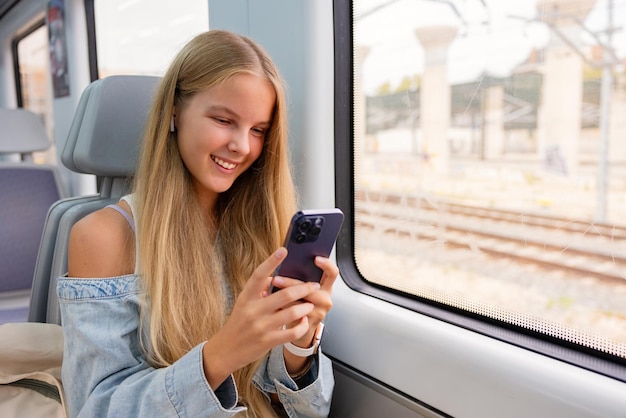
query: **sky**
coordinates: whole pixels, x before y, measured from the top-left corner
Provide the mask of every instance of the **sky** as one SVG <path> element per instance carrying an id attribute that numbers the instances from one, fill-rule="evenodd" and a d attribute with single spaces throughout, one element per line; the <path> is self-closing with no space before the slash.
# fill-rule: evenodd
<path id="1" fill-rule="evenodd" d="M 417 28 L 440 25 L 457 27 L 457 36 L 448 48 L 448 79 L 454 84 L 475 80 L 485 72 L 495 76 L 506 76 L 517 66 L 526 60 L 531 50 L 544 48 L 550 40 L 551 32 L 548 26 L 536 18 L 550 9 L 547 2 L 540 0 L 361 0 L 355 3 L 356 24 L 355 29 L 355 43 L 368 46 L 369 52 L 362 67 L 363 87 L 366 94 L 372 93 L 383 84 L 387 82 L 393 86 L 398 84 L 403 77 L 422 73 L 424 52 L 414 33 Z M 590 3 L 593 7 L 584 20 L 584 29 L 571 20 L 573 27 L 561 29 L 584 50 L 597 42 L 589 33 L 597 34 L 606 43 L 606 36 L 598 33 L 607 27 L 607 9 L 609 1 L 613 1 L 613 26 L 619 28 L 612 38 L 612 44 L 621 60 L 626 57 L 626 0 L 560 0 L 560 10 L 567 12 L 582 2 Z M 548 0 L 553 4 L 558 0 Z"/>
<path id="2" fill-rule="evenodd" d="M 355 0 L 356 29 L 355 40 L 360 44 L 369 46 L 370 52 L 362 67 L 363 85 L 366 94 L 373 94 L 384 82 L 396 87 L 403 78 L 422 73 L 424 52 L 415 35 L 415 29 L 432 25 L 450 25 L 457 28 L 457 34 L 448 51 L 448 78 L 452 84 L 474 81 L 486 73 L 495 76 L 507 76 L 516 66 L 525 61 L 532 50 L 545 48 L 550 38 L 550 31 L 545 23 L 536 21 L 537 16 L 546 11 L 547 3 L 562 2 L 562 10 L 567 11 L 581 2 L 596 3 L 583 24 L 592 32 L 597 32 L 606 27 L 607 3 L 614 1 L 614 25 L 619 28 L 612 42 L 620 58 L 626 58 L 626 0 L 359 0 Z M 137 72 L 162 74 L 175 54 L 192 36 L 208 28 L 208 2 L 199 0 L 176 2 L 169 0 L 100 0 L 95 3 L 99 44 L 98 55 L 102 70 L 128 72 L 127 65 Z M 588 34 L 582 37 L 581 46 L 590 45 L 595 42 Z"/>
<path id="3" fill-rule="evenodd" d="M 98 58 L 100 71 L 105 74 L 134 72 L 146 74 L 162 75 L 175 55 L 192 37 L 208 28 L 208 1 L 195 0 L 191 1 L 153 0 L 97 0 L 95 4 L 96 27 L 98 42 Z"/>

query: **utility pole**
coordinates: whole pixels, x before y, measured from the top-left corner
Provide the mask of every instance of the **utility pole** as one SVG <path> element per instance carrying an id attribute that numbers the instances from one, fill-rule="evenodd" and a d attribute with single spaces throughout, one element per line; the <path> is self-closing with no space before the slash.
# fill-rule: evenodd
<path id="1" fill-rule="evenodd" d="M 610 123 L 611 101 L 613 81 L 613 69 L 614 57 L 612 53 L 613 17 L 613 0 L 607 0 L 607 36 L 603 54 L 602 74 L 601 83 L 600 113 L 599 128 L 601 137 L 598 160 L 597 199 L 595 218 L 595 222 L 605 222 L 607 218 L 608 204 L 607 205 L 609 186 L 608 182 L 609 176 L 609 161 Z"/>

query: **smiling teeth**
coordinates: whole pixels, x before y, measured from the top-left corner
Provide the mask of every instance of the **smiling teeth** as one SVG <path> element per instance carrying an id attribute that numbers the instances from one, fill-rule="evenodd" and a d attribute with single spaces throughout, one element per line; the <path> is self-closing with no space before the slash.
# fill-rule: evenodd
<path id="1" fill-rule="evenodd" d="M 232 163 L 229 163 L 216 157 L 212 157 L 213 160 L 219 165 L 224 168 L 228 169 L 232 169 L 236 167 L 236 164 Z"/>

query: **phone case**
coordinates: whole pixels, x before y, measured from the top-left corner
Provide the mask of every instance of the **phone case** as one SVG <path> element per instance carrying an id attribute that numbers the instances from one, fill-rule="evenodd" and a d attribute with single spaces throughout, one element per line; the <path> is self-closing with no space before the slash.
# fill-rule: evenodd
<path id="1" fill-rule="evenodd" d="M 274 275 L 298 279 L 305 281 L 320 281 L 323 273 L 314 263 L 314 258 L 318 256 L 329 257 L 336 240 L 344 218 L 343 212 L 337 208 L 323 209 L 302 210 L 293 215 L 284 245 L 288 251 L 287 257 L 275 271 Z"/>

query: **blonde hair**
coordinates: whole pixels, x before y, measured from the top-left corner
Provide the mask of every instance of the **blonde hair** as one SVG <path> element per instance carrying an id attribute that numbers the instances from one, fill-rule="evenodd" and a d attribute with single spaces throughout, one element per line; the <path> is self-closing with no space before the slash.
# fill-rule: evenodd
<path id="1" fill-rule="evenodd" d="M 135 183 L 139 273 L 147 293 L 146 308 L 141 311 L 146 338 L 142 344 L 150 363 L 156 367 L 170 365 L 198 344 L 208 339 L 220 329 L 227 318 L 227 298 L 223 281 L 227 280 L 233 297 L 237 297 L 255 268 L 281 245 L 291 216 L 296 206 L 295 192 L 289 165 L 287 135 L 286 105 L 282 81 L 277 69 L 267 54 L 252 40 L 229 32 L 212 30 L 196 36 L 176 56 L 157 90 L 148 121 Z M 175 107 L 182 107 L 196 93 L 241 73 L 260 75 L 270 81 L 276 92 L 276 101 L 271 126 L 267 132 L 261 155 L 248 170 L 239 177 L 230 189 L 219 196 L 214 213 L 203 213 L 191 186 L 190 174 L 185 167 L 179 153 L 175 133 L 170 132 L 170 121 Z M 248 407 L 248 416 L 274 416 L 268 401 L 252 384 L 252 377 L 258 366 L 256 362 L 234 373 L 241 401 Z"/>

